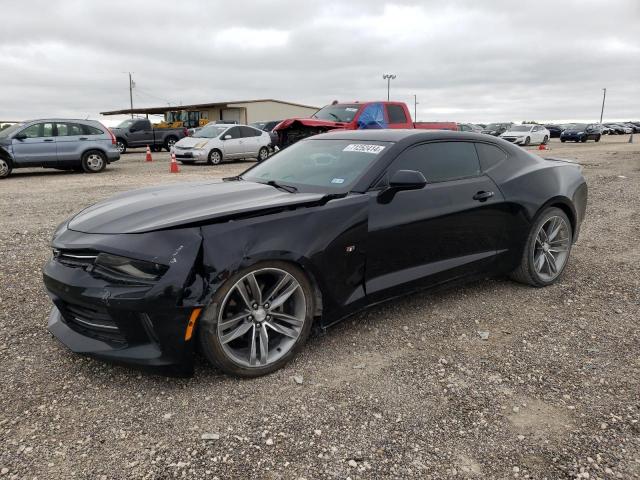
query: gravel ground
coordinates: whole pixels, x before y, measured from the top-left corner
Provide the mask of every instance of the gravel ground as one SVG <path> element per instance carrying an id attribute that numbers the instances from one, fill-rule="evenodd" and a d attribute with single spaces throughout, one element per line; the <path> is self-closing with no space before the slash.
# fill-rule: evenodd
<path id="1" fill-rule="evenodd" d="M 502 279 L 490 279 L 442 292 L 418 294 L 373 308 L 312 339 L 301 355 L 282 371 L 256 380 L 239 380 L 223 376 L 200 360 L 193 379 L 174 379 L 73 355 L 46 332 L 46 321 L 50 306 L 41 282 L 41 267 L 50 255 L 48 243 L 55 226 L 72 213 L 115 192 L 148 185 L 219 177 L 237 173 L 250 163 L 231 163 L 220 167 L 184 166 L 179 176 L 168 172 L 168 154 L 156 154 L 154 163 L 145 163 L 143 153 L 129 153 L 99 176 L 43 170 L 20 170 L 0 184 L 0 465 L 0 478 L 76 478 L 99 479 L 146 478 L 501 478 L 640 478 L 640 245 L 640 144 L 626 144 L 627 136 L 606 138 L 598 144 L 561 144 L 555 140 L 548 155 L 577 159 L 584 167 L 590 190 L 587 218 L 563 280 L 550 288 L 534 289 Z"/>

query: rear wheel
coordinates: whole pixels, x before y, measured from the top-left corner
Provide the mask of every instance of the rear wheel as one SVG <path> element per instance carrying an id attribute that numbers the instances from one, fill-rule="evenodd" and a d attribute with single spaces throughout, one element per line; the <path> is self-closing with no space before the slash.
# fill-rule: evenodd
<path id="1" fill-rule="evenodd" d="M 167 152 L 170 152 L 172 147 L 173 147 L 178 140 L 176 137 L 172 136 L 168 137 L 167 137 L 164 144 L 164 148 L 165 148 Z"/>
<path id="2" fill-rule="evenodd" d="M 542 143 L 542 144 L 546 145 L 547 143 L 548 145 L 549 137 L 545 135 Z"/>
<path id="3" fill-rule="evenodd" d="M 105 155 L 99 151 L 89 151 L 84 154 L 82 158 L 82 167 L 85 172 L 90 173 L 98 173 L 104 170 L 106 166 L 107 162 Z"/>
<path id="4" fill-rule="evenodd" d="M 245 377 L 254 377 L 270 373 L 280 368 L 292 359 L 305 342 L 310 332 L 313 319 L 314 305 L 313 289 L 303 271 L 292 264 L 276 261 L 265 261 L 236 273 L 217 291 L 203 317 L 198 333 L 203 352 L 210 362 L 226 373 Z"/>
<path id="5" fill-rule="evenodd" d="M 530 137 L 526 137 L 524 144 L 524 146 L 528 146 L 529 145 L 531 140 L 530 141 Z"/>
<path id="6" fill-rule="evenodd" d="M 597 135 L 595 139 L 595 142 L 599 142 L 601 138 L 601 135 Z"/>
<path id="7" fill-rule="evenodd" d="M 567 215 L 559 208 L 552 207 L 545 210 L 534 223 L 529 234 L 519 266 L 511 275 L 514 280 L 537 287 L 547 286 L 557 281 L 567 265 L 572 245 L 572 227 Z"/>
<path id="8" fill-rule="evenodd" d="M 561 142 L 564 143 L 566 142 L 566 139 L 562 138 L 561 137 Z"/>
<path id="9" fill-rule="evenodd" d="M 580 140 L 582 143 L 586 143 L 588 138 L 587 135 L 583 135 Z"/>
<path id="10" fill-rule="evenodd" d="M 259 162 L 263 161 L 267 159 L 269 155 L 269 149 L 266 147 L 261 147 L 258 153 L 258 160 Z"/>
<path id="11" fill-rule="evenodd" d="M 152 146 L 151 147 L 151 151 L 156 152 L 161 152 L 163 147 L 160 145 L 154 145 Z"/>
<path id="12" fill-rule="evenodd" d="M 6 178 L 11 174 L 12 170 L 12 163 L 10 159 L 6 158 L 7 159 L 3 158 L 0 157 L 0 179 Z"/>
<path id="13" fill-rule="evenodd" d="M 120 152 L 118 153 L 123 154 L 125 153 L 127 149 L 127 145 L 125 141 L 121 139 L 117 139 L 116 142 L 116 149 Z"/>
<path id="14" fill-rule="evenodd" d="M 221 152 L 215 149 L 210 151 L 208 156 L 207 163 L 215 165 L 217 165 L 221 163 L 223 158 Z"/>

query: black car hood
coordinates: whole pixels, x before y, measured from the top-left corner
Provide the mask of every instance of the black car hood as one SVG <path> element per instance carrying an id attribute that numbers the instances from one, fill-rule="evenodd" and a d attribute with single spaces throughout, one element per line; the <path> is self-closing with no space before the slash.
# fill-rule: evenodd
<path id="1" fill-rule="evenodd" d="M 117 195 L 87 208 L 71 219 L 67 227 L 78 232 L 101 234 L 142 233 L 205 221 L 232 218 L 236 215 L 320 202 L 326 195 L 317 193 L 288 193 L 267 185 L 245 181 L 186 183 L 136 190 Z"/>

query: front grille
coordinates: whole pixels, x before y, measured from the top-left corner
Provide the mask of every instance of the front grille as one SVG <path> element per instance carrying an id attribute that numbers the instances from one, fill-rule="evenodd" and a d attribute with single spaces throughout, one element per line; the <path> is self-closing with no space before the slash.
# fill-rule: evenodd
<path id="1" fill-rule="evenodd" d="M 125 338 L 118 326 L 106 310 L 99 307 L 90 308 L 65 302 L 59 302 L 58 307 L 66 324 L 71 328 L 82 334 L 93 338 L 111 343 L 125 343 Z"/>
<path id="2" fill-rule="evenodd" d="M 66 266 L 72 267 L 83 268 L 94 264 L 98 254 L 92 251 L 74 250 L 63 250 L 53 249 L 53 255 L 54 259 Z"/>
<path id="3" fill-rule="evenodd" d="M 514 142 L 516 139 L 516 137 L 501 137 L 505 140 L 506 140 L 510 142 Z"/>
<path id="4" fill-rule="evenodd" d="M 190 152 L 187 152 L 183 153 L 176 153 L 176 158 L 193 158 L 193 154 Z"/>

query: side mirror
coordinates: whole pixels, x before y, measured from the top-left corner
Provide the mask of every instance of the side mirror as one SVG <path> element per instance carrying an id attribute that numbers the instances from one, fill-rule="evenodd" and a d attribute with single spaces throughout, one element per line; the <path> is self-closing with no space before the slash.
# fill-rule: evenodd
<path id="1" fill-rule="evenodd" d="M 224 135 L 223 139 L 226 140 L 232 139 L 232 136 L 229 134 L 225 135 Z"/>
<path id="2" fill-rule="evenodd" d="M 397 170 L 392 176 L 389 182 L 389 188 L 397 191 L 404 190 L 422 189 L 427 183 L 427 182 L 424 176 L 421 172 L 413 170 Z"/>
<path id="3" fill-rule="evenodd" d="M 14 139 L 19 140 L 21 141 L 26 139 L 27 138 L 26 134 L 22 133 L 19 133 L 13 137 Z"/>

